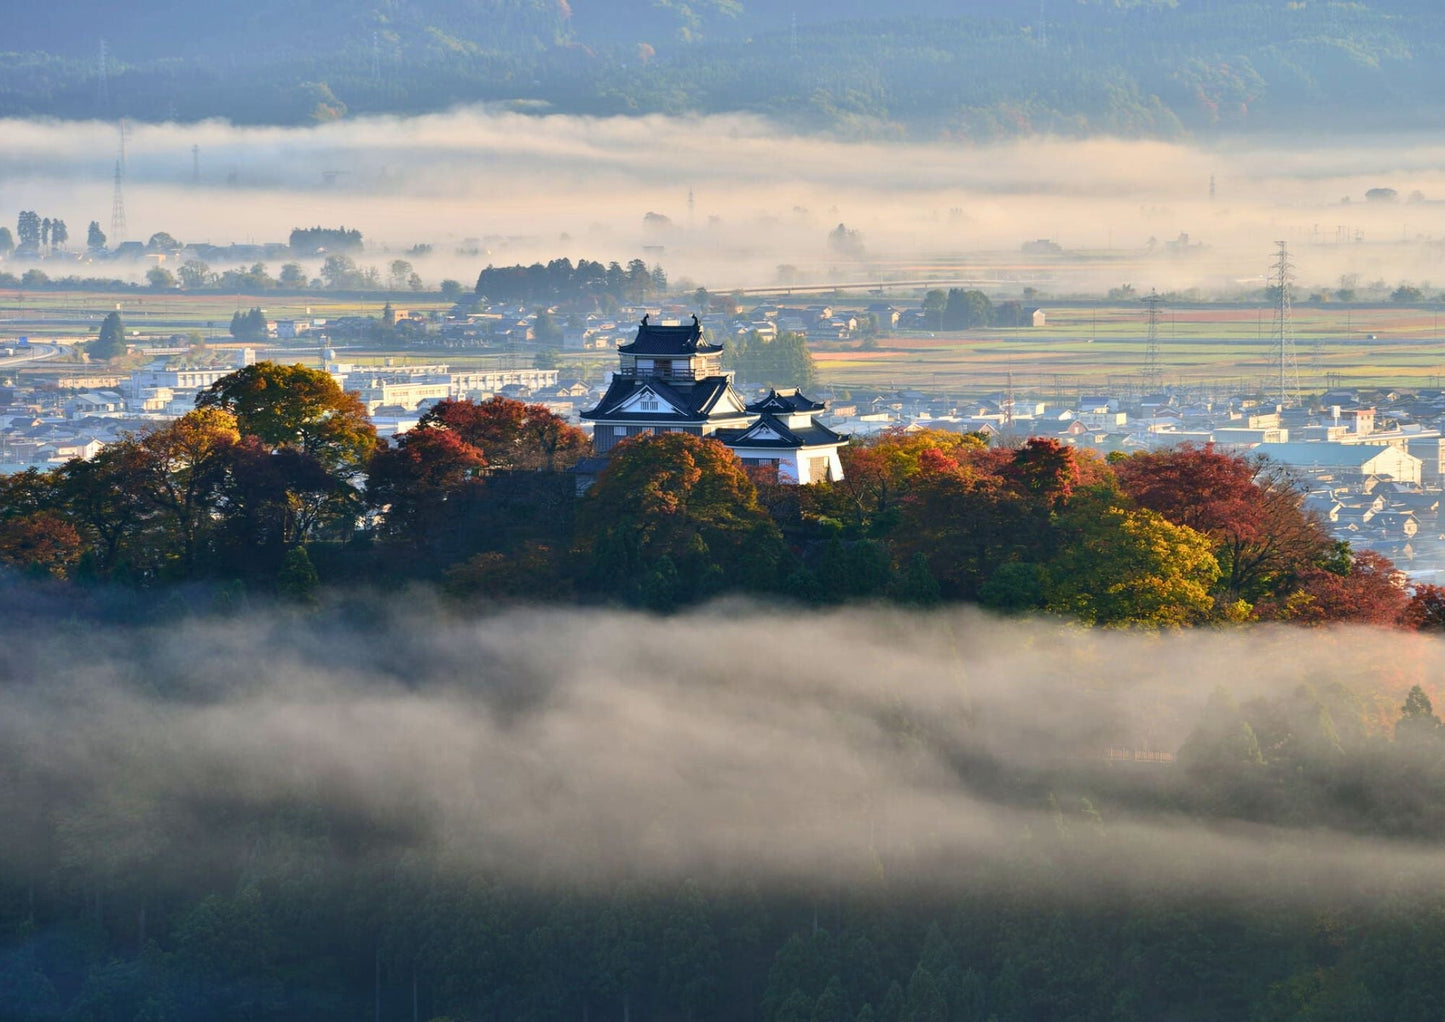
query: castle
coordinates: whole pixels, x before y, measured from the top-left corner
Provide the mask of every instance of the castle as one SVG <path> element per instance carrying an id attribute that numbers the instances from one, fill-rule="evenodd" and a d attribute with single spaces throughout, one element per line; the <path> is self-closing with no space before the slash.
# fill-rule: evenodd
<path id="1" fill-rule="evenodd" d="M 775 468 L 780 482 L 800 484 L 842 479 L 839 451 L 849 440 L 820 423 L 815 416 L 826 408 L 795 390 L 772 390 L 762 400 L 749 404 L 733 385 L 733 374 L 722 371 L 722 346 L 705 342 L 697 316 L 688 325 L 652 325 L 644 315 L 634 341 L 618 348 L 620 363 L 609 388 L 597 406 L 581 416 L 594 424 L 594 454 L 605 459 L 619 442 L 633 436 L 664 431 L 714 437 L 730 448 L 746 466 Z"/>

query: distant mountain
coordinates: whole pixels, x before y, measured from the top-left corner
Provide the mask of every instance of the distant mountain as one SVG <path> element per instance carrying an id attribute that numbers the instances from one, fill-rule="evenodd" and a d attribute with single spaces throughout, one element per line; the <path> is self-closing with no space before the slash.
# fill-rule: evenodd
<path id="1" fill-rule="evenodd" d="M 251 123 L 294 123 L 374 112 L 414 113 L 469 102 L 529 101 L 529 108 L 593 114 L 752 111 L 807 129 L 970 138 L 1037 132 L 1155 135 L 1293 128 L 1367 129 L 1442 126 L 1445 115 L 1435 98 L 1445 86 L 1445 13 L 1422 0 L 1381 0 L 1373 4 L 1227 0 L 799 0 L 784 4 L 714 0 L 262 0 L 236 5 L 154 0 L 144 5 L 119 5 L 107 0 L 62 0 L 17 12 L 0 42 L 0 115 L 190 120 L 214 115 Z"/>

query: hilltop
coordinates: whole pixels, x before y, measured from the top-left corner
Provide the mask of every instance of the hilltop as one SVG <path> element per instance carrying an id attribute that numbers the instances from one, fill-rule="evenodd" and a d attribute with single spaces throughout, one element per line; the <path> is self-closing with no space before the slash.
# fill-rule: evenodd
<path id="1" fill-rule="evenodd" d="M 772 117 L 800 130 L 966 140 L 1035 133 L 1171 136 L 1301 129 L 1377 130 L 1433 128 L 1444 118 L 1433 100 L 1445 78 L 1445 15 L 1431 5 L 1400 0 L 1367 4 L 1292 4 L 1246 0 L 1110 3 L 903 0 L 883 8 L 856 0 L 802 0 L 787 7 L 720 0 L 656 3 L 640 0 L 446 0 L 282 3 L 262 0 L 240 7 L 198 7 L 168 0 L 125 10 L 93 0 L 70 0 L 30 11 L 8 29 L 0 64 L 0 116 L 195 120 L 220 116 L 240 123 L 299 124 L 364 114 L 413 114 L 473 102 L 518 104 L 524 109 L 593 115 L 747 111 Z"/>

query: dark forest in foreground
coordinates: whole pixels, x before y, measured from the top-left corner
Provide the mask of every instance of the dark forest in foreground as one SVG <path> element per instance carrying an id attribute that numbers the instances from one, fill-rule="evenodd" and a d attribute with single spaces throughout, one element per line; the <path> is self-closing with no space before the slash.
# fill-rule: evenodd
<path id="1" fill-rule="evenodd" d="M 426 1018 L 870 1020 L 1433 1018 L 1441 990 L 1445 740 L 1424 691 L 1400 686 L 1439 671 L 1435 640 L 1285 629 L 1152 638 L 1061 630 L 945 614 L 788 613 L 736 605 L 676 618 L 532 610 L 483 619 L 455 617 L 421 601 L 340 603 L 318 614 L 243 614 L 135 627 L 80 626 L 36 591 L 7 587 L 0 650 L 0 812 L 0 1018 L 81 1020 Z M 1105 756 L 1150 731 L 1177 759 Z M 1221 677 L 1240 695 L 1207 691 Z"/>

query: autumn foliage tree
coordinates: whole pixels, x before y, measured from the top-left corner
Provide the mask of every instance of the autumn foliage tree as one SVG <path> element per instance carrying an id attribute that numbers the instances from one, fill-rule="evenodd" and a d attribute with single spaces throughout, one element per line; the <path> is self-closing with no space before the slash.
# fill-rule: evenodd
<path id="1" fill-rule="evenodd" d="M 422 417 L 419 427 L 450 430 L 466 443 L 480 452 L 489 467 L 495 470 L 524 471 L 560 471 L 571 467 L 590 450 L 591 444 L 586 434 L 540 404 L 526 404 L 499 395 L 482 402 L 467 400 L 446 400 L 438 403 Z"/>
<path id="2" fill-rule="evenodd" d="M 414 544 L 421 542 L 458 515 L 458 505 L 465 505 L 467 497 L 482 489 L 480 476 L 487 466 L 487 459 L 480 449 L 469 443 L 457 431 L 423 425 L 400 436 L 394 446 L 378 450 L 368 466 L 367 502 L 383 512 L 383 533 Z"/>
<path id="3" fill-rule="evenodd" d="M 603 595 L 665 609 L 729 589 L 767 589 L 775 583 L 782 550 L 780 531 L 759 504 L 755 487 L 732 452 L 715 439 L 677 433 L 632 437 L 615 448 L 609 463 L 579 507 L 578 550 L 591 564 L 591 582 Z"/>
<path id="4" fill-rule="evenodd" d="M 1226 603 L 1243 598 L 1251 603 L 1276 599 L 1330 550 L 1332 543 L 1323 526 L 1302 508 L 1302 493 L 1284 467 L 1227 454 L 1211 446 L 1186 445 L 1159 451 L 1138 453 L 1113 466 L 1121 488 L 1138 506 L 1160 513 L 1173 524 L 1186 526 L 1211 538 L 1221 570 L 1217 591 Z"/>

